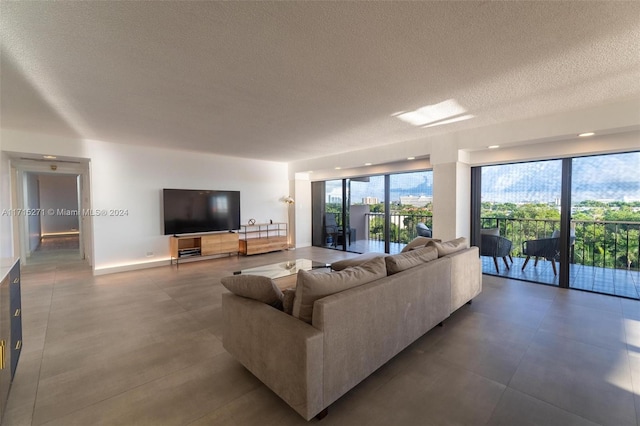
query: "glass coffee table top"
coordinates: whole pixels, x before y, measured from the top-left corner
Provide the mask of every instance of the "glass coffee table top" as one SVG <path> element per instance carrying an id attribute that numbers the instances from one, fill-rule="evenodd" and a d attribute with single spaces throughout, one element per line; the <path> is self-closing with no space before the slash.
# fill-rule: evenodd
<path id="1" fill-rule="evenodd" d="M 295 275 L 300 270 L 308 271 L 314 269 L 327 268 L 331 265 L 307 259 L 297 259 L 278 263 L 240 270 L 233 273 L 235 275 L 256 275 L 265 276 L 274 279 Z"/>

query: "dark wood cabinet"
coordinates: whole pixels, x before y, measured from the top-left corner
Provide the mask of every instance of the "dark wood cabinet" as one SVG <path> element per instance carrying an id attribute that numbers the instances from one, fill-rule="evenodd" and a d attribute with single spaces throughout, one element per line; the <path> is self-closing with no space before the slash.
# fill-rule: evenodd
<path id="1" fill-rule="evenodd" d="M 0 422 L 1 424 L 12 380 L 15 374 L 22 347 L 22 321 L 20 264 L 19 260 L 3 261 L 1 265 L 0 298 Z"/>

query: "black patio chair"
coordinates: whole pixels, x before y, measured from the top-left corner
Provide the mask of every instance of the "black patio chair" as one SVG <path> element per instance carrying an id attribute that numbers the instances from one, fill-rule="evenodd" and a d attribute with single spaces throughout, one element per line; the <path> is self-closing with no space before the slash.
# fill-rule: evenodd
<path id="1" fill-rule="evenodd" d="M 343 227 L 339 226 L 336 220 L 336 213 L 325 213 L 325 235 L 332 237 L 332 244 L 335 248 L 339 244 L 345 244 L 345 233 Z M 351 243 L 351 236 L 352 230 L 348 228 L 346 233 L 347 237 L 347 244 L 350 245 Z"/>
<path id="2" fill-rule="evenodd" d="M 554 275 L 557 275 L 556 262 L 559 258 L 559 247 L 560 237 L 554 237 L 550 238 L 524 241 L 522 245 L 523 249 L 522 253 L 527 256 L 521 270 L 524 270 L 528 263 L 531 257 L 535 257 L 534 267 L 537 266 L 539 258 L 543 258 L 551 262 Z"/>
<path id="3" fill-rule="evenodd" d="M 419 222 L 416 226 L 416 228 L 418 236 L 428 237 L 431 238 L 432 236 L 432 231 L 428 228 L 426 224 Z"/>
<path id="4" fill-rule="evenodd" d="M 480 248 L 481 256 L 489 256 L 493 258 L 494 263 L 497 273 L 500 273 L 497 258 L 502 258 L 507 269 L 510 269 L 507 259 L 508 256 L 512 263 L 513 261 L 511 257 L 512 242 L 508 239 L 499 235 L 485 234 L 481 234 L 481 243 Z"/>

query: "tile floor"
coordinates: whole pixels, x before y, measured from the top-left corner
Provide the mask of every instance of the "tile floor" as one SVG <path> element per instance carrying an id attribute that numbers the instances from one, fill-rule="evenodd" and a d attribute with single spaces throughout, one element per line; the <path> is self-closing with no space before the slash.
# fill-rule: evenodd
<path id="1" fill-rule="evenodd" d="M 585 265 L 572 264 L 569 271 L 569 284 L 571 288 L 619 296 L 627 298 L 640 299 L 640 271 L 597 267 Z M 522 268 L 525 258 L 514 257 L 510 269 L 506 269 L 502 259 L 498 259 L 500 271 L 496 272 L 492 257 L 482 256 L 483 273 L 492 275 L 558 286 L 559 280 L 558 275 L 554 275 L 551 262 L 541 259 L 535 267 L 533 258 L 523 270 Z"/>
<path id="2" fill-rule="evenodd" d="M 233 257 L 181 264 L 179 270 L 170 266 L 96 277 L 78 260 L 65 265 L 41 264 L 22 268 L 24 339 L 23 351 L 2 425 L 302 425 L 306 422 L 224 351 L 221 341 L 221 277 L 236 270 L 298 258 L 329 262 L 355 255 L 316 247 L 249 257 Z M 483 293 L 451 316 L 444 326 L 433 329 L 331 406 L 322 425 L 638 425 L 640 402 L 640 302 L 485 275 Z"/>

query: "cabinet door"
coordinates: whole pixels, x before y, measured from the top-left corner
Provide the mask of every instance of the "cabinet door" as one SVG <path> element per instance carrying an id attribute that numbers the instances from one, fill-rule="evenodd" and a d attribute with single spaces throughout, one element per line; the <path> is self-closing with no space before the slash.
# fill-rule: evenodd
<path id="1" fill-rule="evenodd" d="M 11 377 L 13 380 L 22 348 L 22 320 L 21 297 L 20 267 L 18 262 L 12 269 L 9 276 L 10 310 L 9 312 L 11 325 Z"/>
<path id="2" fill-rule="evenodd" d="M 232 233 L 225 234 L 220 234 L 220 243 L 219 249 L 221 253 L 230 253 L 239 251 L 239 239 L 238 234 Z"/>
<path id="3" fill-rule="evenodd" d="M 201 252 L 203 256 L 236 252 L 239 250 L 238 243 L 238 235 L 234 233 L 221 233 L 219 234 L 215 234 L 202 236 L 202 248 Z"/>
<path id="4" fill-rule="evenodd" d="M 8 394 L 11 381 L 11 335 L 10 331 L 9 294 L 9 279 L 8 277 L 0 283 L 0 372 L 0 419 L 4 412 L 5 405 Z"/>

